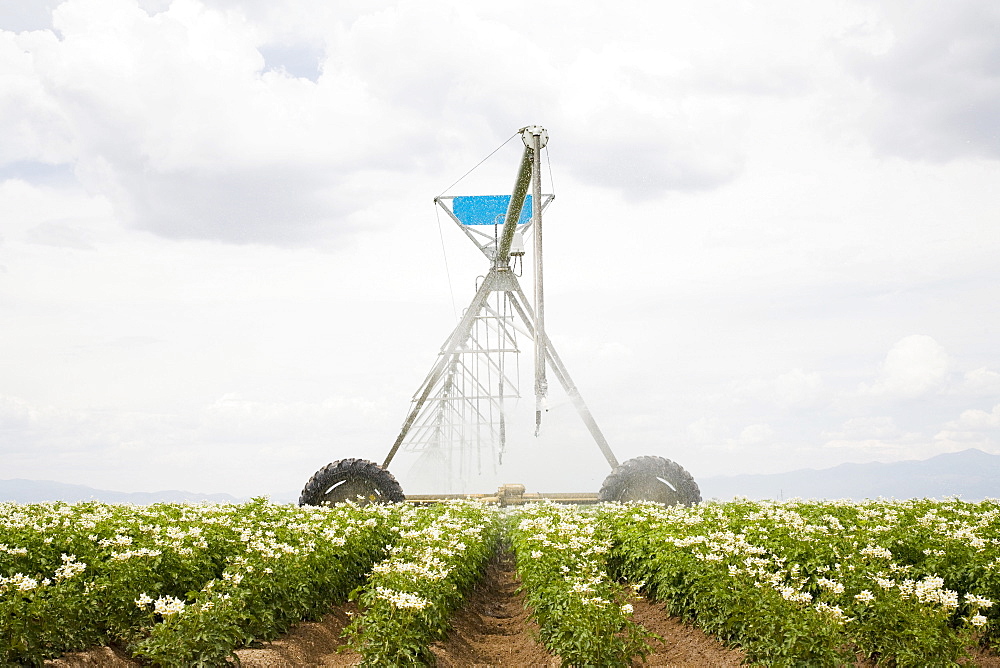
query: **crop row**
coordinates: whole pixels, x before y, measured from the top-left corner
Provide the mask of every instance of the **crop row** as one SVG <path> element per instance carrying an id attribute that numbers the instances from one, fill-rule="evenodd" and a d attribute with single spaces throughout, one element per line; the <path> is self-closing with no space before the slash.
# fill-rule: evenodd
<path id="1" fill-rule="evenodd" d="M 952 665 L 976 642 L 995 643 L 1000 593 L 1000 504 L 926 501 L 846 503 L 758 502 L 705 503 L 691 508 L 633 504 L 580 508 L 544 503 L 504 511 L 474 502 L 455 502 L 428 507 L 339 505 L 328 508 L 277 505 L 259 499 L 243 505 L 114 506 L 98 504 L 0 504 L 0 664 L 38 665 L 46 658 L 94 644 L 119 643 L 136 656 L 164 666 L 219 665 L 251 641 L 275 638 L 300 619 L 316 619 L 336 603 L 355 598 L 362 610 L 347 630 L 348 642 L 370 666 L 433 663 L 428 645 L 445 634 L 449 618 L 501 543 L 509 544 L 544 645 L 567 665 L 625 665 L 646 654 L 650 634 L 632 619 L 631 599 L 641 592 L 729 643 L 742 647 L 751 661 L 774 665 L 837 665 L 854 663 L 859 655 L 892 665 Z"/>
<path id="2" fill-rule="evenodd" d="M 218 662 L 249 640 L 275 638 L 301 618 L 318 618 L 334 601 L 344 601 L 390 544 L 400 509 L 387 506 L 359 507 L 347 504 L 328 509 L 276 505 L 260 500 L 240 505 L 194 505 L 114 506 L 93 503 L 0 506 L 0 664 L 38 665 L 46 658 L 92 645 L 114 642 L 126 645 L 133 654 L 163 665 L 188 665 Z"/>
<path id="3" fill-rule="evenodd" d="M 606 561 L 613 542 L 596 514 L 581 512 L 577 508 L 546 503 L 540 503 L 520 510 L 513 518 L 510 536 L 527 602 L 540 629 L 541 640 L 547 649 L 570 665 L 629 666 L 633 657 L 647 655 L 649 634 L 632 620 L 631 589 L 610 578 Z"/>
<path id="4" fill-rule="evenodd" d="M 433 664 L 434 660 L 429 648 L 430 643 L 445 636 L 451 614 L 461 602 L 465 593 L 480 577 L 487 561 L 494 551 L 499 531 L 498 513 L 495 508 L 474 502 L 453 502 L 420 509 L 406 509 L 400 521 L 398 539 L 390 549 L 390 557 L 374 565 L 366 584 L 351 596 L 359 601 L 363 611 L 347 629 L 351 646 L 362 655 L 365 665 L 380 666 Z"/>
<path id="5" fill-rule="evenodd" d="M 840 665 L 854 662 L 858 654 L 896 665 L 954 665 L 975 641 L 991 641 L 990 630 L 996 626 L 1000 534 L 997 502 L 973 504 L 953 500 L 861 503 L 743 502 L 667 508 L 650 504 L 602 507 L 600 515 L 614 537 L 613 573 L 643 586 L 650 596 L 664 601 L 670 610 L 745 650 L 749 659 L 772 665 Z"/>

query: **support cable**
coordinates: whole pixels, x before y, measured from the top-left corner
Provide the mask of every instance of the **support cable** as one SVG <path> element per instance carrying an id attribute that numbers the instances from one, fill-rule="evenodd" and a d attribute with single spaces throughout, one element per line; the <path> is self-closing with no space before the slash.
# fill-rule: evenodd
<path id="1" fill-rule="evenodd" d="M 441 222 L 439 208 L 435 202 L 434 207 L 436 216 L 444 263 L 449 292 L 453 309 L 453 315 L 456 320 L 459 319 L 452 280 L 450 274 L 450 270 L 447 258 L 447 255 Z"/>
<path id="2" fill-rule="evenodd" d="M 515 137 L 520 135 L 520 130 L 511 136 L 473 167 L 464 174 L 457 180 L 441 192 L 438 197 L 442 196 L 474 171 L 508 143 Z"/>
<path id="3" fill-rule="evenodd" d="M 547 145 L 544 149 L 550 178 L 550 189 L 553 196 L 554 197 L 556 191 L 555 190 L 553 174 L 552 170 L 550 150 Z"/>

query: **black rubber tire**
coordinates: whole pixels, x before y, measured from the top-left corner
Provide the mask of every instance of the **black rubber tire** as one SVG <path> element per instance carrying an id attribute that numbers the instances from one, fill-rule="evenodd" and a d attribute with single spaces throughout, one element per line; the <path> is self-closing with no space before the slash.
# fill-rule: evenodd
<path id="1" fill-rule="evenodd" d="M 340 502 L 351 500 L 362 503 L 384 503 L 401 502 L 405 500 L 405 496 L 399 483 L 391 473 L 377 464 L 367 460 L 351 458 L 335 461 L 325 466 L 315 473 L 305 485 L 299 498 L 299 505 L 330 505 Z"/>
<path id="2" fill-rule="evenodd" d="M 669 505 L 681 504 L 689 506 L 702 501 L 700 490 L 692 475 L 678 464 L 662 457 L 654 456 L 642 456 L 625 461 L 613 470 L 604 481 L 599 496 L 601 501 L 625 502 L 630 501 L 652 501 Z"/>

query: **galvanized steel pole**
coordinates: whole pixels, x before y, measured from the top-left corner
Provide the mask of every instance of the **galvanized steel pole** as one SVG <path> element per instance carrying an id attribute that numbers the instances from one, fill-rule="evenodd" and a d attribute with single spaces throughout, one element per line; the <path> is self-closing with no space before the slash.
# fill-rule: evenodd
<path id="1" fill-rule="evenodd" d="M 535 395 L 536 399 L 535 436 L 539 436 L 543 409 L 548 387 L 546 375 L 546 357 L 545 350 L 547 343 L 544 324 L 543 257 L 543 248 L 541 206 L 541 176 L 540 161 L 543 129 L 536 125 L 525 130 L 531 133 L 533 160 L 533 217 L 535 281 L 534 289 L 535 333 Z"/>

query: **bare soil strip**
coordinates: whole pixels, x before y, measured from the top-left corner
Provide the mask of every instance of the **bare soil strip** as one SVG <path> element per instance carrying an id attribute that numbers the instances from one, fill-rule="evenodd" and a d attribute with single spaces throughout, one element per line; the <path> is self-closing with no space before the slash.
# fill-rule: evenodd
<path id="1" fill-rule="evenodd" d="M 452 628 L 445 640 L 433 644 L 431 648 L 441 668 L 452 668 L 504 666 L 560 666 L 560 661 L 548 653 L 537 640 L 538 628 L 525 607 L 523 593 L 516 591 L 521 584 L 516 578 L 514 556 L 507 552 L 496 555 L 490 562 L 483 579 L 468 595 L 463 605 L 452 618 Z"/>
<path id="2" fill-rule="evenodd" d="M 728 668 L 742 665 L 745 657 L 742 651 L 725 647 L 720 640 L 670 615 L 664 610 L 664 606 L 644 599 L 636 599 L 631 602 L 633 606 L 633 619 L 644 627 L 662 638 L 651 643 L 651 652 L 646 658 L 645 662 L 633 661 L 633 666 L 677 667 L 686 666 L 710 666 L 714 668 Z"/>
<path id="3" fill-rule="evenodd" d="M 358 612 L 357 605 L 350 603 L 335 608 L 319 622 L 302 622 L 294 626 L 288 634 L 271 642 L 264 643 L 262 647 L 237 650 L 240 665 L 249 668 L 292 668 L 310 666 L 350 666 L 359 664 L 362 656 L 347 650 L 338 651 L 345 643 L 341 636 L 343 629 L 351 622 L 351 615 Z"/>

